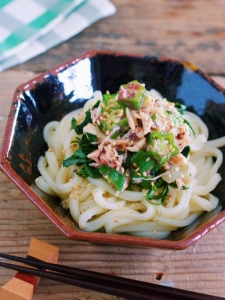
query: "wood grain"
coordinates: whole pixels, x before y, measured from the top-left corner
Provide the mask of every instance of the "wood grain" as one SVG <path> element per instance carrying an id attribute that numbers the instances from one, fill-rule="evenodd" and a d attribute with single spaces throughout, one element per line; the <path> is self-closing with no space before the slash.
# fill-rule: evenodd
<path id="1" fill-rule="evenodd" d="M 225 253 L 224 249 L 225 231 L 225 223 L 223 223 L 187 249 L 182 251 L 159 249 L 152 248 L 148 249 L 96 244 L 69 240 L 60 234 L 56 229 L 25 197 L 4 175 L 0 172 L 0 252 L 13 254 L 25 257 L 27 253 L 31 237 L 39 239 L 56 246 L 60 248 L 59 263 L 72 266 L 135 279 L 153 283 L 172 286 L 179 288 L 218 296 L 225 297 Z M 115 300 L 120 298 L 91 291 L 42 279 L 35 292 L 33 300 L 41 300 L 45 299 L 54 300 L 94 299 Z M 11 70 L 0 73 L 0 138 L 2 139 L 8 112 L 13 92 L 20 83 L 25 82 L 36 75 L 32 72 Z M 0 287 L 14 276 L 15 272 L 0 268 Z M 225 78 L 215 77 L 218 82 L 225 87 Z"/>
<path id="2" fill-rule="evenodd" d="M 195 64 L 205 72 L 212 74 L 225 75 L 225 20 L 224 16 L 225 6 L 225 0 L 143 0 L 139 1 L 133 0 L 112 0 L 117 9 L 117 13 L 110 17 L 99 21 L 68 41 L 31 60 L 28 62 L 16 67 L 15 70 L 32 70 L 38 72 L 48 69 L 66 60 L 74 57 L 92 49 L 102 49 L 142 54 L 153 56 L 165 56 L 189 61 Z"/>

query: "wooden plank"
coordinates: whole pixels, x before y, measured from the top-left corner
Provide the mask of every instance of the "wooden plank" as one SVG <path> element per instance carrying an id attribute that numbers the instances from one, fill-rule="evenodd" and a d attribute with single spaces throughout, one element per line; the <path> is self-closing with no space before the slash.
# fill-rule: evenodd
<path id="1" fill-rule="evenodd" d="M 112 274 L 163 285 L 175 286 L 174 287 L 225 297 L 225 275 L 224 271 L 225 259 L 224 245 L 225 235 L 225 221 L 190 247 L 182 251 L 178 251 L 163 249 L 146 249 L 109 245 L 92 244 L 87 242 L 71 241 L 62 236 L 57 230 L 26 198 L 1 172 L 0 177 L 0 252 L 18 255 L 25 257 L 29 247 L 31 236 L 56 246 L 60 248 L 59 263 L 92 270 L 108 274 Z M 34 295 L 33 300 L 50 299 L 48 300 L 97 299 L 114 300 L 119 298 L 108 295 L 94 292 L 80 288 L 57 283 L 43 278 Z M 17 85 L 36 76 L 33 72 L 9 70 L 0 74 L 0 137 L 2 138 L 12 96 Z M 15 272 L 0 268 L 0 287 L 14 277 Z M 216 81 L 225 86 L 225 78 L 215 77 Z"/>
<path id="2" fill-rule="evenodd" d="M 17 70 L 31 70 L 40 72 L 92 49 L 100 49 L 129 52 L 154 56 L 165 56 L 189 61 L 195 64 L 205 72 L 212 74 L 225 74 L 225 25 L 224 20 L 225 0 L 184 0 L 180 1 L 176 0 L 144 0 L 140 1 L 132 0 L 112 0 L 118 10 L 115 15 L 99 21 L 68 41 L 29 61 L 15 68 Z"/>

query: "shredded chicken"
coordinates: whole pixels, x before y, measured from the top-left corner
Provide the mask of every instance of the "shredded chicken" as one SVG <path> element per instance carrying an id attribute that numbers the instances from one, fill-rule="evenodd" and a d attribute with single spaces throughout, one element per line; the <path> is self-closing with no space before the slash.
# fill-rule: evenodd
<path id="1" fill-rule="evenodd" d="M 97 167 L 103 165 L 107 165 L 113 168 L 121 169 L 123 161 L 126 159 L 127 151 L 133 152 L 137 152 L 142 149 L 148 149 L 147 140 L 147 135 L 153 131 L 156 131 L 160 133 L 173 134 L 175 144 L 181 152 L 191 141 L 189 126 L 183 122 L 183 118 L 180 114 L 174 103 L 169 102 L 165 99 L 159 98 L 152 98 L 148 92 L 147 95 L 139 110 L 127 106 L 124 111 L 120 108 L 116 110 L 113 110 L 113 103 L 108 105 L 108 109 L 112 109 L 111 114 L 115 114 L 114 125 L 110 122 L 111 130 L 106 130 L 104 133 L 99 130 L 98 126 L 101 121 L 107 122 L 109 115 L 109 110 L 105 110 L 101 115 L 101 105 L 97 108 L 91 109 L 91 114 L 92 124 L 88 124 L 83 128 L 83 133 L 92 133 L 98 137 L 98 142 L 94 142 L 99 144 L 98 149 L 89 154 L 88 157 L 96 162 L 90 165 Z M 175 165 L 179 166 L 187 163 L 187 159 L 180 153 L 179 154 L 171 157 L 169 159 L 162 167 L 167 171 Z M 140 86 L 137 86 L 137 90 L 134 89 L 129 91 L 129 96 L 127 89 L 121 87 L 119 94 L 116 100 L 123 100 L 130 96 L 134 96 Z M 118 123 L 126 117 L 128 124 L 128 130 L 119 132 L 121 128 Z M 163 154 L 168 155 L 170 154 L 170 148 L 166 148 Z M 120 132 L 118 137 L 113 138 L 114 133 Z M 182 186 L 182 180 L 178 180 L 177 185 Z M 119 156 L 118 151 L 124 151 L 124 154 L 120 155 Z M 161 156 L 161 150 L 157 150 L 157 146 L 155 148 Z M 155 143 L 157 144 L 157 139 Z"/>
<path id="2" fill-rule="evenodd" d="M 144 132 L 142 127 L 137 127 L 133 130 L 131 129 L 121 138 L 124 139 L 128 138 L 136 142 L 144 138 Z"/>
<path id="3" fill-rule="evenodd" d="M 116 150 L 109 145 L 105 146 L 101 144 L 102 145 L 99 145 L 98 149 L 92 152 L 87 157 L 93 160 L 97 162 L 95 163 L 90 164 L 95 167 L 102 165 L 108 165 L 109 167 L 116 168 L 121 168 L 122 164 L 122 160 Z"/>
<path id="4" fill-rule="evenodd" d="M 174 138 L 176 138 L 176 142 L 179 148 L 180 149 L 182 150 L 184 148 L 188 145 L 189 145 L 191 141 L 190 132 L 189 126 L 187 124 L 183 124 L 178 128 L 176 137 Z"/>
<path id="5" fill-rule="evenodd" d="M 140 119 L 141 119 L 144 132 L 145 135 L 149 133 L 151 130 L 152 124 L 153 126 L 153 121 L 149 114 L 147 110 L 141 110 L 140 113 Z"/>
<path id="6" fill-rule="evenodd" d="M 98 107 L 91 110 L 91 115 L 92 123 L 95 124 L 96 124 L 96 123 L 99 118 L 101 113 L 101 109 L 100 104 Z"/>
<path id="7" fill-rule="evenodd" d="M 130 108 L 126 108 L 126 116 L 128 120 L 129 127 L 133 130 L 135 129 L 135 122 L 133 117 L 129 109 Z"/>
<path id="8" fill-rule="evenodd" d="M 178 166 L 183 164 L 187 164 L 187 160 L 186 157 L 184 157 L 180 152 L 179 154 L 174 156 L 170 157 L 169 162 L 171 165 L 178 165 Z"/>
<path id="9" fill-rule="evenodd" d="M 134 146 L 128 146 L 127 149 L 128 150 L 132 152 L 137 152 L 142 149 L 145 144 L 146 140 L 146 138 L 144 138 L 134 144 Z"/>

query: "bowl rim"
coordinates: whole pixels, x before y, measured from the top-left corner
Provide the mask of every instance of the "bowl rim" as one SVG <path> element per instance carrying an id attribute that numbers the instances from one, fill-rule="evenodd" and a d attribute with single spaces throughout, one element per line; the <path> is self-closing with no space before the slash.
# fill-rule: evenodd
<path id="1" fill-rule="evenodd" d="M 149 247 L 164 248 L 178 250 L 182 250 L 188 247 L 225 220 L 225 210 L 217 214 L 212 220 L 201 226 L 191 234 L 183 239 L 179 240 L 174 240 L 156 239 L 134 236 L 112 234 L 96 232 L 88 232 L 74 229 L 67 226 L 62 221 L 33 189 L 26 183 L 22 179 L 12 168 L 9 162 L 8 155 L 8 150 L 10 143 L 10 134 L 13 128 L 15 105 L 17 103 L 21 103 L 20 95 L 22 91 L 33 88 L 37 82 L 39 82 L 51 74 L 56 75 L 60 72 L 66 69 L 71 65 L 75 64 L 85 58 L 91 58 L 98 54 L 106 55 L 127 56 L 138 58 L 146 58 L 156 60 L 161 62 L 165 61 L 169 61 L 183 64 L 186 68 L 199 73 L 212 84 L 221 92 L 225 94 L 225 90 L 218 84 L 207 74 L 203 72 L 193 64 L 186 61 L 178 60 L 165 57 L 158 57 L 112 51 L 102 50 L 91 50 L 76 57 L 61 63 L 30 80 L 18 86 L 15 91 L 13 97 L 8 118 L 6 125 L 1 148 L 0 157 L 0 169 L 23 193 L 55 226 L 63 235 L 70 239 L 75 240 L 87 241 L 97 243 L 120 245 L 138 247 Z"/>

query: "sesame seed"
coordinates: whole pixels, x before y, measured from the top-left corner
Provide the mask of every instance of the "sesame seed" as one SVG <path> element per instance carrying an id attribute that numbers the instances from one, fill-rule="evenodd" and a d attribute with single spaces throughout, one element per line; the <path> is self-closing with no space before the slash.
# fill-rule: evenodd
<path id="1" fill-rule="evenodd" d="M 134 165 L 132 166 L 137 167 L 137 164 L 135 163 L 132 164 Z"/>
<path id="2" fill-rule="evenodd" d="M 156 234 L 156 229 L 155 230 L 154 228 L 153 233 Z"/>
<path id="3" fill-rule="evenodd" d="M 141 176 L 141 173 L 138 172 L 137 175 L 140 176 Z"/>
<path id="4" fill-rule="evenodd" d="M 113 221 L 115 222 L 119 222 L 119 220 L 117 219 L 115 220 Z"/>
<path id="5" fill-rule="evenodd" d="M 147 194 L 147 190 L 143 189 L 142 191 L 145 196 Z"/>
<path id="6" fill-rule="evenodd" d="M 49 148 L 48 151 L 49 152 L 54 152 L 54 149 L 53 148 Z"/>
<path id="7" fill-rule="evenodd" d="M 36 177 L 35 182 L 38 182 L 39 179 L 37 178 Z"/>
<path id="8" fill-rule="evenodd" d="M 84 225 L 82 225 L 82 228 L 86 229 L 86 226 Z"/>
<path id="9" fill-rule="evenodd" d="M 50 132 L 50 135 L 54 135 L 55 131 L 54 130 Z"/>
<path id="10" fill-rule="evenodd" d="M 144 176 L 148 175 L 147 174 L 144 170 L 143 175 Z"/>
<path id="11" fill-rule="evenodd" d="M 148 161 L 150 160 L 150 157 L 149 157 L 145 160 Z"/>
<path id="12" fill-rule="evenodd" d="M 79 190 L 81 188 L 78 186 L 74 187 L 73 186 L 72 190 Z M 71 179 L 71 181 L 72 181 L 72 180 Z"/>
<path id="13" fill-rule="evenodd" d="M 126 207 L 122 208 L 125 210 L 128 208 Z"/>
<path id="14" fill-rule="evenodd" d="M 135 172 L 138 172 L 140 170 L 139 166 L 136 170 L 135 168 Z"/>

